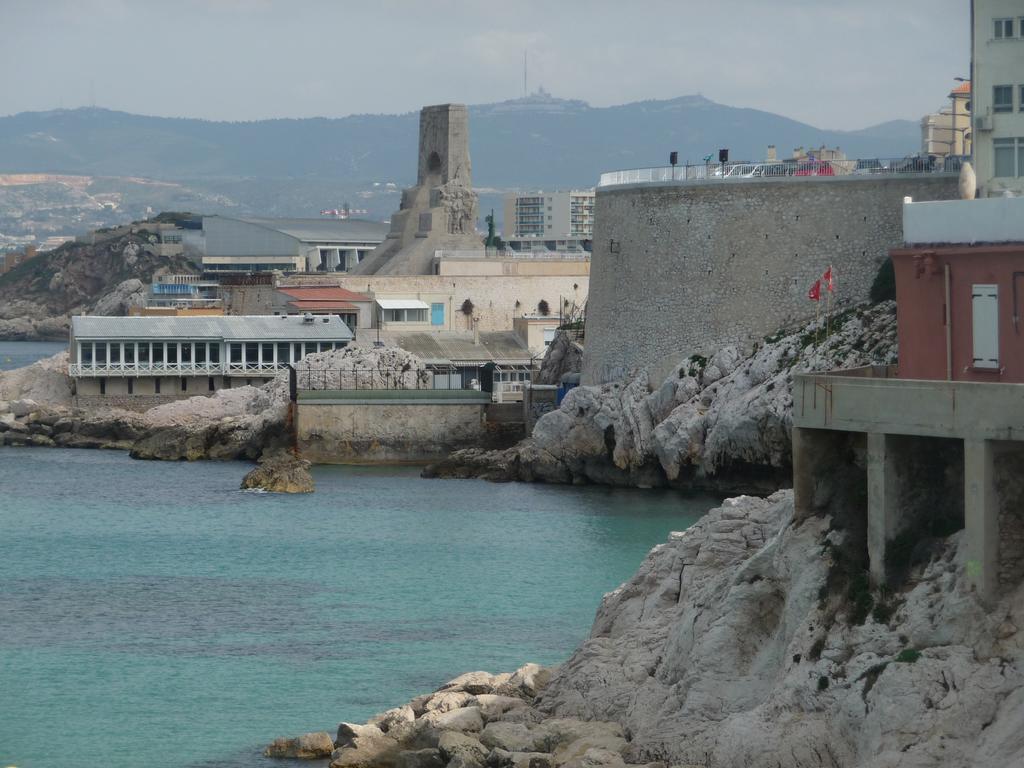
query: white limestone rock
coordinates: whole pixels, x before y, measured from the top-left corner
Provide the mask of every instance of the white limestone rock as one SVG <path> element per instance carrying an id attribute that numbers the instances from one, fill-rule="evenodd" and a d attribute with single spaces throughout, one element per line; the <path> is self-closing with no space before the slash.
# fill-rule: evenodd
<path id="1" fill-rule="evenodd" d="M 304 734 L 296 738 L 278 738 L 265 749 L 263 754 L 268 757 L 277 758 L 306 759 L 317 759 L 329 757 L 334 749 L 334 744 L 329 734 L 325 732 L 315 732 Z"/>
<path id="2" fill-rule="evenodd" d="M 447 711 L 428 711 L 421 719 L 439 730 L 453 730 L 461 732 L 480 732 L 484 727 L 483 719 L 479 708 L 471 706 Z"/>
<path id="3" fill-rule="evenodd" d="M 92 314 L 104 316 L 126 316 L 131 308 L 145 306 L 147 298 L 147 287 L 142 281 L 136 278 L 131 278 L 120 283 L 112 290 L 100 298 L 93 307 Z M 125 249 L 132 248 L 135 244 L 129 244 Z"/>
<path id="4" fill-rule="evenodd" d="M 68 374 L 68 353 L 63 351 L 51 357 L 39 360 L 32 364 L 21 368 L 0 372 L 0 400 L 11 402 L 19 400 L 31 400 L 41 405 L 64 408 L 70 407 L 72 401 L 71 380 Z"/>
<path id="5" fill-rule="evenodd" d="M 989 612 L 977 602 L 962 577 L 965 555 L 962 534 L 953 535 L 929 565 L 913 574 L 909 586 L 895 598 L 899 606 L 889 624 L 851 625 L 825 588 L 831 560 L 823 546 L 827 536 L 842 538 L 825 517 L 793 522 L 791 492 L 780 492 L 766 499 L 743 497 L 728 500 L 690 529 L 653 549 L 635 576 L 604 598 L 589 638 L 557 672 L 541 698 L 541 708 L 552 715 L 618 721 L 633 737 L 624 754 L 627 764 L 655 759 L 721 768 L 738 765 L 916 768 L 945 765 L 1002 766 L 1024 761 L 1024 741 L 1019 726 L 1024 708 L 1024 645 L 1015 633 L 1001 638 L 1004 623 L 1018 624 L 1024 611 L 1024 588 L 1019 588 Z M 899 656 L 905 648 L 916 648 L 921 655 Z"/>
<path id="6" fill-rule="evenodd" d="M 466 672 L 438 688 L 437 693 L 444 692 L 464 692 L 472 695 L 496 693 L 499 688 L 508 682 L 511 677 L 510 673 L 493 674 L 483 671 Z"/>
<path id="7" fill-rule="evenodd" d="M 370 347 L 357 344 L 350 344 L 342 349 L 308 355 L 296 366 L 299 387 L 380 389 L 385 388 L 408 389 L 427 388 L 431 386 L 430 375 L 421 359 L 398 347 Z"/>
<path id="8" fill-rule="evenodd" d="M 427 699 L 423 706 L 424 712 L 430 712 L 434 711 L 442 713 L 467 706 L 475 702 L 475 698 L 473 694 L 465 691 L 453 691 L 445 690 L 434 694 Z"/>

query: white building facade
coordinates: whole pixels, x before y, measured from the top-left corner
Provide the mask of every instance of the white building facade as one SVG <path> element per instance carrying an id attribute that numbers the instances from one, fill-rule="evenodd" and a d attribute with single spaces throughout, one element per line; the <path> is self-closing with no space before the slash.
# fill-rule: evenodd
<path id="1" fill-rule="evenodd" d="M 972 75 L 973 157 L 980 197 L 1000 196 L 1006 193 L 1024 195 L 1024 2 L 1020 0 L 972 0 Z"/>
<path id="2" fill-rule="evenodd" d="M 280 370 L 310 354 L 345 347 L 353 338 L 353 333 L 339 316 L 214 316 L 134 317 L 77 316 L 72 318 L 69 357 L 69 374 L 75 382 L 76 396 L 161 396 L 165 399 L 209 394 L 221 388 L 262 384 L 274 377 Z"/>

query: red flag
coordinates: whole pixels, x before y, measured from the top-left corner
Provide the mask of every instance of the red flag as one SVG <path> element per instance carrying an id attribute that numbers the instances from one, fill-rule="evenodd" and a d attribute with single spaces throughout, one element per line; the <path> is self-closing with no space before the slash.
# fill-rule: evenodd
<path id="1" fill-rule="evenodd" d="M 831 264 L 824 274 L 823 277 L 827 291 L 831 293 L 834 292 L 834 283 L 833 270 Z"/>
<path id="2" fill-rule="evenodd" d="M 820 301 L 821 287 L 821 280 L 819 279 L 813 284 L 808 292 L 808 298 L 813 301 Z"/>

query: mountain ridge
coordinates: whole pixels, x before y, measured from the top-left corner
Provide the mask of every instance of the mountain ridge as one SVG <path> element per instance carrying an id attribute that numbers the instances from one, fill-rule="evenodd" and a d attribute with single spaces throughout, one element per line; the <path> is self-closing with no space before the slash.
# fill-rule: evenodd
<path id="1" fill-rule="evenodd" d="M 85 107 L 0 116 L 0 173 L 43 172 L 114 176 L 142 176 L 157 179 L 308 178 L 355 181 L 390 180 L 410 184 L 415 168 L 417 113 L 351 115 L 339 118 L 313 117 L 231 122 L 179 117 L 156 117 L 100 108 Z M 917 151 L 918 129 L 916 122 L 899 120 L 849 131 L 821 129 L 768 111 L 722 105 L 698 94 L 595 108 L 580 100 L 560 99 L 540 91 L 526 98 L 469 106 L 475 182 L 500 189 L 515 186 L 591 186 L 600 173 L 623 165 L 662 165 L 672 149 L 693 163 L 721 147 L 730 147 L 732 158 L 759 159 L 769 143 L 777 145 L 781 158 L 796 146 L 840 146 L 851 156 L 902 156 Z"/>

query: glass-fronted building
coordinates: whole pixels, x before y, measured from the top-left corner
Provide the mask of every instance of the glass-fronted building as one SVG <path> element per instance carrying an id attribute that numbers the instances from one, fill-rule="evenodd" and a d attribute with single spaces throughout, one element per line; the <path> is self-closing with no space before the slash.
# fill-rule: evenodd
<path id="1" fill-rule="evenodd" d="M 266 383 L 281 369 L 313 353 L 345 347 L 354 335 L 339 316 L 296 316 L 72 317 L 68 374 L 74 379 L 77 396 L 188 396 L 208 394 L 222 388 Z"/>

